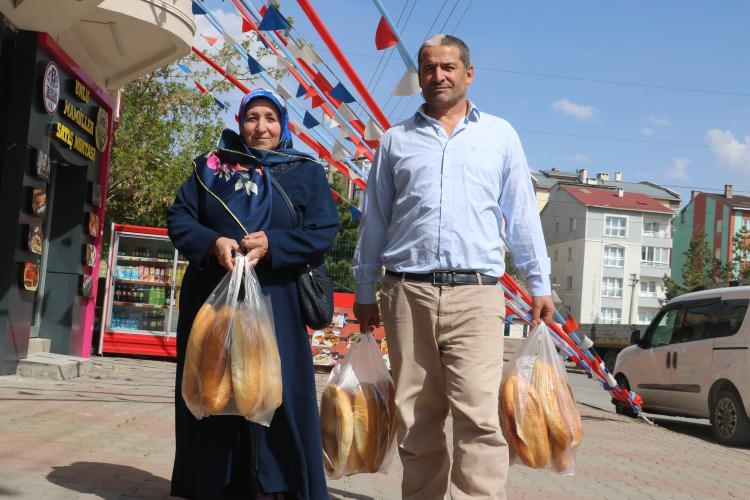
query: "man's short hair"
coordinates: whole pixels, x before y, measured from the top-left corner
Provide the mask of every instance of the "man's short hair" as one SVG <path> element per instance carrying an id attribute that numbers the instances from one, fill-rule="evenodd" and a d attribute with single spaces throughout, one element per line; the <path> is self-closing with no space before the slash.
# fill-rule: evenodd
<path id="1" fill-rule="evenodd" d="M 418 64 L 421 68 L 421 54 L 426 47 L 445 46 L 454 46 L 458 47 L 460 54 L 460 58 L 466 69 L 471 65 L 471 57 L 469 48 L 464 41 L 457 37 L 446 34 L 438 34 L 426 40 L 420 47 L 418 54 Z"/>

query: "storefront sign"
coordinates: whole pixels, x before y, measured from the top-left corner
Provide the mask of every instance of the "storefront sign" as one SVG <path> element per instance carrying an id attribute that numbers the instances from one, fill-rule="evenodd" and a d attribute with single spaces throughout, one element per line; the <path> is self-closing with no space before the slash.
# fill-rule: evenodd
<path id="1" fill-rule="evenodd" d="M 36 166 L 36 176 L 46 181 L 49 180 L 50 170 L 50 159 L 48 155 L 42 151 L 37 151 Z"/>
<path id="2" fill-rule="evenodd" d="M 24 288 L 29 291 L 36 291 L 38 287 L 39 275 L 39 269 L 36 264 L 29 262 L 24 263 L 23 282 Z"/>
<path id="3" fill-rule="evenodd" d="M 45 189 L 32 189 L 32 211 L 35 215 L 39 216 L 43 216 L 46 210 L 47 201 Z"/>
<path id="4" fill-rule="evenodd" d="M 80 81 L 76 80 L 75 83 L 75 94 L 83 103 L 87 104 L 90 96 L 90 92 Z"/>
<path id="5" fill-rule="evenodd" d="M 63 100 L 63 115 L 70 119 L 90 135 L 94 135 L 94 122 L 86 115 L 84 111 L 67 100 Z"/>
<path id="6" fill-rule="evenodd" d="M 96 149 L 81 137 L 77 135 L 66 126 L 59 122 L 55 124 L 55 137 L 68 146 L 70 150 L 74 150 L 90 160 L 94 161 L 96 157 Z"/>
<path id="7" fill-rule="evenodd" d="M 41 226 L 37 225 L 29 225 L 28 229 L 27 246 L 30 251 L 36 254 L 42 254 L 42 249 L 43 235 Z"/>
<path id="8" fill-rule="evenodd" d="M 42 87 L 44 108 L 47 113 L 52 114 L 57 110 L 60 94 L 60 72 L 57 66 L 54 62 L 49 62 L 46 67 L 44 74 L 43 83 Z"/>
<path id="9" fill-rule="evenodd" d="M 108 143 L 109 119 L 109 114 L 103 107 L 98 108 L 95 133 L 95 141 L 97 149 L 102 153 L 106 148 Z"/>
<path id="10" fill-rule="evenodd" d="M 89 235 L 95 238 L 99 235 L 99 220 L 98 215 L 93 213 L 89 213 L 88 218 L 89 216 L 88 223 L 88 231 Z"/>

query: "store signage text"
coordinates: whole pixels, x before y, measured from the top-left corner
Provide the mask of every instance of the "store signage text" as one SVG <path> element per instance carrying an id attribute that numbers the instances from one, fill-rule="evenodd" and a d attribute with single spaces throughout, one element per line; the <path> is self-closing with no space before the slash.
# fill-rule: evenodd
<path id="1" fill-rule="evenodd" d="M 71 149 L 76 151 L 94 162 L 96 155 L 96 151 L 95 147 L 85 141 L 82 137 L 78 136 L 63 124 L 58 122 L 54 125 L 56 126 L 55 137 L 65 144 Z"/>
<path id="2" fill-rule="evenodd" d="M 63 100 L 63 115 L 70 119 L 74 122 L 90 135 L 93 135 L 94 131 L 94 123 L 85 113 L 85 112 L 67 100 Z"/>
<path id="3" fill-rule="evenodd" d="M 90 92 L 80 81 L 76 80 L 75 83 L 75 93 L 78 98 L 84 103 L 88 103 L 89 98 L 90 96 Z"/>

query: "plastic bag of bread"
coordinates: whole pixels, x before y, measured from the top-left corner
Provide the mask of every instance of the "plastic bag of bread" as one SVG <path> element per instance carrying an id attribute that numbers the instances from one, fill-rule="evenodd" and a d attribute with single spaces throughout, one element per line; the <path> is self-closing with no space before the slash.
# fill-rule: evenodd
<path id="1" fill-rule="evenodd" d="M 332 371 L 321 398 L 320 415 L 325 470 L 330 478 L 335 479 L 352 474 L 382 472 L 388 467 L 395 447 L 396 425 L 395 388 L 391 377 L 382 358 L 377 343 L 370 333 L 360 334 L 359 341 L 351 347 L 345 357 Z"/>
<path id="2" fill-rule="evenodd" d="M 240 415 L 250 420 L 267 426 L 281 402 L 282 389 L 280 363 L 270 304 L 263 296 L 256 275 L 245 256 L 237 256 L 234 262 L 234 270 L 222 279 L 197 313 L 190 331 L 183 373 L 181 390 L 184 401 L 195 418 L 200 419 L 210 415 Z M 244 284 L 244 299 L 241 293 Z"/>
<path id="3" fill-rule="evenodd" d="M 532 331 L 522 348 L 504 368 L 500 396 L 500 415 L 503 432 L 510 449 L 512 463 L 521 463 L 532 468 L 549 468 L 564 474 L 574 474 L 575 451 L 580 444 L 583 436 L 582 422 L 563 366 L 547 326 L 542 323 Z"/>

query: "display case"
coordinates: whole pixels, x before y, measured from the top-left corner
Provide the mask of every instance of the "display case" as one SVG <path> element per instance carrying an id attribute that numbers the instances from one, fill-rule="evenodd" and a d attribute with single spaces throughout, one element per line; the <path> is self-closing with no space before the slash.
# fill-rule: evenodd
<path id="1" fill-rule="evenodd" d="M 103 308 L 102 327 L 98 353 L 120 353 L 172 357 L 176 357 L 176 336 L 180 290 L 183 276 L 188 263 L 176 250 L 167 236 L 167 229 L 113 224 L 107 270 L 107 285 Z"/>

